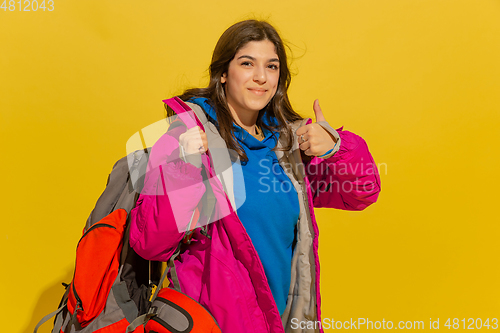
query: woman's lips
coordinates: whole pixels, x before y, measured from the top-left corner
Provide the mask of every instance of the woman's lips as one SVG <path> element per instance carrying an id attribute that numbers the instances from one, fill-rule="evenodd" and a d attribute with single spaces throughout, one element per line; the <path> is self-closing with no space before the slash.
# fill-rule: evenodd
<path id="1" fill-rule="evenodd" d="M 264 95 L 267 90 L 266 89 L 254 88 L 248 88 L 248 90 L 249 90 L 255 94 L 259 96 Z"/>

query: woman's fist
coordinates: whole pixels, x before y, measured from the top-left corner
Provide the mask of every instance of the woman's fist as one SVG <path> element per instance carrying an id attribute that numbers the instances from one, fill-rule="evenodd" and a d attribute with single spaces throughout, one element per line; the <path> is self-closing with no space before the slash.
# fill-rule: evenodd
<path id="1" fill-rule="evenodd" d="M 201 167 L 201 155 L 207 151 L 208 147 L 208 143 L 206 133 L 198 126 L 189 129 L 184 133 L 179 136 L 179 142 L 180 150 L 179 154 L 180 158 L 189 163 L 197 167 Z"/>
<path id="2" fill-rule="evenodd" d="M 183 147 L 185 154 L 197 154 L 197 153 L 201 154 L 207 151 L 208 147 L 208 143 L 206 134 L 198 125 L 188 130 L 184 133 L 180 135 L 179 140 L 179 144 Z"/>

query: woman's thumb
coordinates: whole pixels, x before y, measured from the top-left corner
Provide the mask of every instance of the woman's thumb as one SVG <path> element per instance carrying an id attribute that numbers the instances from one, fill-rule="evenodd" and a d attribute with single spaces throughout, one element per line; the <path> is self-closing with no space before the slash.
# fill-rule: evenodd
<path id="1" fill-rule="evenodd" d="M 319 104 L 319 100 L 317 99 L 314 101 L 313 108 L 315 114 L 316 122 L 322 121 L 326 121 L 326 120 L 322 112 L 321 108 Z"/>

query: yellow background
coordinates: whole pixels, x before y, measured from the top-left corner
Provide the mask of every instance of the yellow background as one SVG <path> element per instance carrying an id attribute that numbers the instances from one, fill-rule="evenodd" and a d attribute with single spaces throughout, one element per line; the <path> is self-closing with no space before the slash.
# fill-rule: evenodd
<path id="1" fill-rule="evenodd" d="M 446 318 L 500 318 L 500 288 L 498 194 L 500 98 L 500 0 L 442 0 L 230 1 L 128 1 L 55 1 L 53 12 L 0 11 L 0 101 L 2 212 L 0 235 L 2 332 L 31 332 L 38 319 L 56 308 L 64 289 L 60 284 L 71 280 L 76 245 L 85 222 L 104 186 L 113 163 L 126 154 L 125 143 L 132 134 L 165 116 L 161 100 L 180 93 L 188 86 L 205 86 L 212 49 L 222 32 L 233 23 L 246 18 L 268 19 L 291 44 L 294 58 L 292 68 L 295 74 L 289 94 L 296 111 L 313 118 L 312 103 L 317 97 L 330 124 L 356 133 L 365 138 L 377 164 L 381 164 L 382 192 L 378 202 L 361 213 L 319 209 L 323 317 L 339 320 L 362 317 L 372 320 L 413 321 L 439 318 L 442 331 Z M 40 332 L 50 332 L 49 323 Z"/>

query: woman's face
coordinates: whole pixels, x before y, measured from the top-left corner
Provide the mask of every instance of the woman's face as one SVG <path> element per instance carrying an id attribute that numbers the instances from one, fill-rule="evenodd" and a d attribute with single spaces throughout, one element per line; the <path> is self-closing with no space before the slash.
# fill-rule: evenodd
<path id="1" fill-rule="evenodd" d="M 279 61 L 274 44 L 268 40 L 249 42 L 237 51 L 236 55 L 229 64 L 228 71 L 221 77 L 221 82 L 225 84 L 225 90 L 227 102 L 232 112 L 236 112 L 240 117 L 246 112 L 257 113 L 266 106 L 276 93 L 280 74 Z"/>

